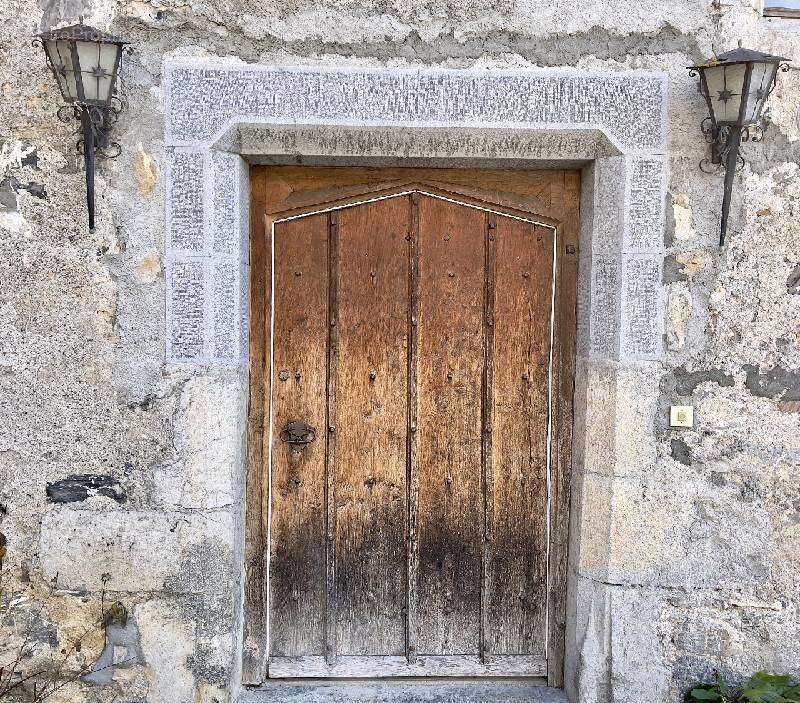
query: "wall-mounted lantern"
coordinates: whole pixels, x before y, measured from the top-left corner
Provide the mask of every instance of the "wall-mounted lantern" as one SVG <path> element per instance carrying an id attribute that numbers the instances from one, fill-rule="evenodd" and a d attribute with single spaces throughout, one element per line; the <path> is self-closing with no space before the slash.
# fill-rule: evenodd
<path id="1" fill-rule="evenodd" d="M 740 141 L 760 141 L 762 134 L 760 123 L 763 108 L 776 82 L 778 69 L 785 71 L 789 68 L 786 58 L 743 48 L 740 41 L 739 48 L 716 56 L 705 63 L 690 67 L 690 75 L 699 77 L 699 90 L 706 100 L 710 116 L 704 119 L 701 128 L 711 146 L 711 158 L 701 161 L 700 168 L 707 172 L 724 168 L 725 175 L 721 222 L 720 245 L 724 244 L 734 175 L 742 161 L 739 155 Z"/>
<path id="2" fill-rule="evenodd" d="M 47 61 L 54 75 L 63 98 L 67 104 L 58 109 L 58 116 L 62 121 L 79 120 L 81 138 L 77 144 L 78 152 L 83 154 L 85 163 L 89 230 L 94 230 L 94 174 L 96 158 L 115 158 L 121 151 L 121 145 L 109 140 L 109 129 L 116 121 L 123 107 L 120 99 L 116 96 L 121 58 L 128 41 L 83 24 L 78 24 L 42 33 L 36 36 L 34 43 L 43 47 Z"/>

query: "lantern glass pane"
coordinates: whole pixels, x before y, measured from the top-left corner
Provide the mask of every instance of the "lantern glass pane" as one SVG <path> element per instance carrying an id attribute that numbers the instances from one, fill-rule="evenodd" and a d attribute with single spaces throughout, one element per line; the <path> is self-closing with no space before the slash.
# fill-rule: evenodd
<path id="1" fill-rule="evenodd" d="M 718 66 L 705 69 L 705 76 L 708 87 L 709 97 L 714 114 L 715 122 L 723 124 L 732 124 L 737 123 L 741 104 L 741 96 L 746 69 L 746 64 L 735 64 L 726 66 Z"/>
<path id="2" fill-rule="evenodd" d="M 50 40 L 45 43 L 45 49 L 51 62 L 58 84 L 60 90 L 64 99 L 69 102 L 74 101 L 77 97 L 77 92 L 75 70 L 73 64 L 70 43 L 64 40 Z"/>
<path id="3" fill-rule="evenodd" d="M 116 64 L 119 47 L 115 44 L 94 42 L 78 42 L 77 47 L 84 90 L 84 99 L 89 102 L 106 103 L 110 97 L 114 71 Z"/>
<path id="4" fill-rule="evenodd" d="M 753 65 L 747 99 L 745 118 L 745 124 L 754 124 L 759 120 L 767 97 L 770 91 L 778 65 L 777 63 L 766 63 L 760 62 Z"/>

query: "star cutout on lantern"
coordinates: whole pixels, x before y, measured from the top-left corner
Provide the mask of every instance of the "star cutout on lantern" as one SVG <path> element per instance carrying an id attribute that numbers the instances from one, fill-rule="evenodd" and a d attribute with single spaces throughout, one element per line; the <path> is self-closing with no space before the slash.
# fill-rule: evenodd
<path id="1" fill-rule="evenodd" d="M 66 77 L 67 73 L 67 69 L 65 65 L 62 64 L 57 67 L 57 71 L 62 77 Z"/>
<path id="2" fill-rule="evenodd" d="M 763 88 L 759 87 L 756 91 L 756 100 L 758 101 L 762 101 L 766 96 L 766 92 Z"/>
<path id="3" fill-rule="evenodd" d="M 100 66 L 95 66 L 91 71 L 91 75 L 95 78 L 107 78 L 110 74 L 107 70 Z"/>
<path id="4" fill-rule="evenodd" d="M 725 90 L 718 91 L 718 100 L 724 103 L 726 103 L 733 97 L 734 93 L 727 89 L 723 89 Z"/>

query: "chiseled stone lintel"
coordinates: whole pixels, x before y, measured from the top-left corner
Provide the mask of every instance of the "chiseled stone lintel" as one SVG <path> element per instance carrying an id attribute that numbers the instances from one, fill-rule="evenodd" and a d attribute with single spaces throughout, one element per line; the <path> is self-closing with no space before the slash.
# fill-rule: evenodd
<path id="1" fill-rule="evenodd" d="M 165 62 L 166 141 L 169 145 L 211 143 L 230 121 L 262 120 L 320 124 L 353 123 L 376 126 L 404 126 L 501 128 L 520 129 L 535 127 L 555 129 L 579 125 L 602 129 L 624 152 L 659 150 L 665 142 L 666 75 L 648 71 L 593 72 L 557 69 L 513 69 L 507 70 L 274 67 L 219 60 L 169 59 Z"/>
<path id="2" fill-rule="evenodd" d="M 591 73 L 551 70 L 495 71 L 295 68 L 276 68 L 221 61 L 167 61 L 164 96 L 167 116 L 167 362 L 221 365 L 247 362 L 247 244 L 249 199 L 246 161 L 265 163 L 393 164 L 509 168 L 574 167 L 591 163 L 591 210 L 582 216 L 593 220 L 582 245 L 580 350 L 596 358 L 659 358 L 661 354 L 661 321 L 657 264 L 663 245 L 664 192 L 666 188 L 664 111 L 666 84 L 662 74 L 641 72 Z M 640 262 L 622 255 L 639 253 Z"/>

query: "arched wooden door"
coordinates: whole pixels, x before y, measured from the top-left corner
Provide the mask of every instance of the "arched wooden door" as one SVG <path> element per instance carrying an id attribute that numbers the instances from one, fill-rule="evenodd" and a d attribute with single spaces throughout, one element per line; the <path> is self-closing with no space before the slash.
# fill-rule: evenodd
<path id="1" fill-rule="evenodd" d="M 507 676 L 547 677 L 552 644 L 554 575 L 551 565 L 554 438 L 558 432 L 558 383 L 564 381 L 558 291 L 563 229 L 552 219 L 418 182 L 372 192 L 271 221 L 271 271 L 264 337 L 265 428 L 263 458 L 267 493 L 266 537 L 268 556 L 267 603 L 268 677 Z"/>

